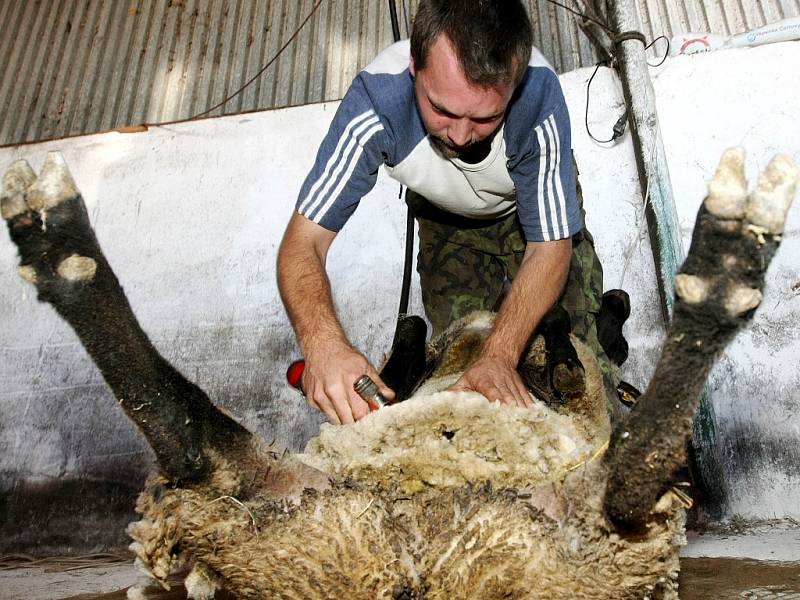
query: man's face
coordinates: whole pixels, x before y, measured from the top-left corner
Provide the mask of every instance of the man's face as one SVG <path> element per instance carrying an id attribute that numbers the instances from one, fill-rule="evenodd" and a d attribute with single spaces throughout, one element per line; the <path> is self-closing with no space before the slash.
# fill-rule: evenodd
<path id="1" fill-rule="evenodd" d="M 514 90 L 512 85 L 485 88 L 473 84 L 465 77 L 454 50 L 446 36 L 440 34 L 430 49 L 424 69 L 416 70 L 412 59 L 410 71 L 414 79 L 415 94 L 424 125 L 435 148 L 446 158 L 462 158 L 477 143 L 490 139 L 502 124 L 505 112 Z"/>

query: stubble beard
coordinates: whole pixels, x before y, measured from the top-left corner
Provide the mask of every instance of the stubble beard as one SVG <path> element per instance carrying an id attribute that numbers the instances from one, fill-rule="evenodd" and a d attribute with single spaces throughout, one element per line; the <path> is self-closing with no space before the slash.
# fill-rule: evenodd
<path id="1" fill-rule="evenodd" d="M 432 134 L 428 134 L 431 144 L 434 148 L 443 158 L 450 159 L 456 159 L 460 158 L 470 150 L 477 142 L 474 141 L 466 146 L 457 148 L 449 144 L 441 138 Z"/>

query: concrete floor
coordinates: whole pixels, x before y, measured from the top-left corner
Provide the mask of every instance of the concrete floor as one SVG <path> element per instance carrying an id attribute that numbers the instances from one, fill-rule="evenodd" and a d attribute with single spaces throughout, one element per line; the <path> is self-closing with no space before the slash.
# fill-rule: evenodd
<path id="1" fill-rule="evenodd" d="M 765 524 L 734 533 L 688 534 L 688 544 L 681 553 L 684 574 L 681 597 L 688 600 L 721 600 L 725 598 L 800 600 L 800 526 L 789 524 Z M 56 600 L 124 599 L 125 595 L 121 591 L 136 582 L 137 575 L 131 562 L 51 573 L 44 567 L 22 568 L 0 571 L 0 600 Z M 186 598 L 180 589 L 169 594 L 157 595 L 164 598 Z"/>
<path id="2" fill-rule="evenodd" d="M 18 568 L 10 570 L 0 571 L 0 597 L 4 600 L 57 600 L 83 595 L 108 593 L 129 587 L 137 581 L 137 575 L 131 562 L 87 568 L 63 572 L 49 572 L 47 567 Z"/>
<path id="3" fill-rule="evenodd" d="M 704 557 L 713 557 L 748 558 L 763 561 L 800 562 L 800 524 L 780 522 L 745 526 L 738 532 L 715 533 L 703 535 L 687 531 L 688 544 L 681 550 L 681 557 L 689 558 Z M 800 572 L 798 572 L 798 585 L 800 585 Z"/>

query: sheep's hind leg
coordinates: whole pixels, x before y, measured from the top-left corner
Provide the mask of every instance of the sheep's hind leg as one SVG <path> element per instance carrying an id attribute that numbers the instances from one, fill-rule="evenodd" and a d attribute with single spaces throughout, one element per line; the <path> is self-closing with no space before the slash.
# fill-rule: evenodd
<path id="1" fill-rule="evenodd" d="M 799 171 L 789 157 L 776 156 L 760 176 L 757 189 L 748 195 L 743 166 L 743 149 L 726 151 L 709 186 L 709 193 L 699 211 L 688 256 L 676 278 L 676 300 L 673 317 L 655 373 L 647 390 L 626 420 L 614 431 L 608 456 L 611 466 L 605 501 L 606 513 L 622 529 L 638 529 L 642 527 L 657 499 L 666 489 L 674 473 L 685 461 L 685 449 L 703 385 L 717 357 L 739 329 L 751 318 L 760 302 L 766 269 L 780 242 L 789 206 L 793 200 Z"/>
<path id="2" fill-rule="evenodd" d="M 624 324 L 630 315 L 630 299 L 628 293 L 620 289 L 613 289 L 603 293 L 601 307 L 596 323 L 598 341 L 607 355 L 616 365 L 620 366 L 627 360 L 629 348 L 622 330 Z"/>
<path id="3" fill-rule="evenodd" d="M 73 328 L 112 389 L 120 405 L 143 432 L 154 449 L 160 466 L 166 475 L 173 480 L 195 480 L 204 476 L 208 466 L 204 448 L 211 446 L 219 450 L 241 442 L 250 435 L 245 429 L 216 409 L 201 390 L 182 376 L 160 356 L 141 329 L 111 268 L 103 255 L 89 221 L 84 203 L 60 153 L 49 153 L 38 178 L 26 161 L 16 161 L 4 174 L 0 208 L 20 257 L 19 275 L 37 287 L 39 300 L 50 303 Z"/>

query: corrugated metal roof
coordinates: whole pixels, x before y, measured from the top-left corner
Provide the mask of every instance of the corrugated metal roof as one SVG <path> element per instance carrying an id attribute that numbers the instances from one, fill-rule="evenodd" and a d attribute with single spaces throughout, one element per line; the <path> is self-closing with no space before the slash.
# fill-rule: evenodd
<path id="1" fill-rule="evenodd" d="M 203 112 L 238 89 L 275 55 L 317 3 L 313 0 L 1 0 L 0 5 L 0 29 L 6 33 L 0 41 L 0 145 L 100 131 L 118 127 L 186 119 Z M 298 37 L 269 69 L 241 94 L 212 115 L 226 114 L 339 99 L 358 70 L 392 40 L 388 3 L 384 0 L 324 0 Z M 643 32 L 650 38 L 689 31 L 708 31 L 725 34 L 746 30 L 783 18 L 800 15 L 800 0 L 638 0 Z M 596 62 L 596 54 L 571 13 L 545 0 L 528 0 L 535 29 L 536 43 L 560 73 Z M 418 0 L 397 0 L 401 34 L 405 37 Z"/>

